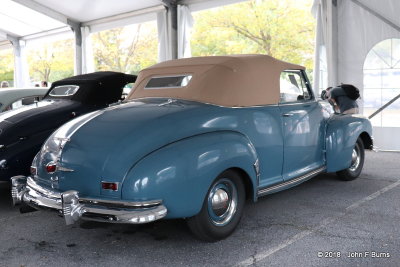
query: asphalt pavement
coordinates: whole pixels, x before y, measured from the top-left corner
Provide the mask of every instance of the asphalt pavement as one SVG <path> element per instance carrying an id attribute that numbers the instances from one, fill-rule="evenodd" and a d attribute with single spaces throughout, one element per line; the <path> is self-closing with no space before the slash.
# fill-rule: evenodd
<path id="1" fill-rule="evenodd" d="M 67 227 L 62 218 L 53 213 L 39 211 L 30 213 L 20 214 L 18 210 L 11 207 L 11 200 L 9 190 L 6 184 L 0 184 L 0 267 L 25 266 L 200 266 L 362 266 L 400 266 L 400 153 L 378 152 L 367 152 L 363 173 L 356 181 L 347 182 L 339 181 L 333 173 L 320 175 L 294 188 L 264 197 L 256 203 L 247 202 L 241 223 L 233 235 L 226 239 L 215 243 L 204 243 L 193 238 L 183 220 L 167 220 L 145 225 L 121 225 L 92 222 L 83 222 Z"/>

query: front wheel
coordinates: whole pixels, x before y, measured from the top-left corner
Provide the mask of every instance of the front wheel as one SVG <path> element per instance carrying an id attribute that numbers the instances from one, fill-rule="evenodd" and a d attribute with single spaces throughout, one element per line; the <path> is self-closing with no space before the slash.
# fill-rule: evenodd
<path id="1" fill-rule="evenodd" d="M 212 242 L 224 239 L 232 233 L 238 224 L 240 220 L 245 202 L 245 192 L 242 179 L 239 174 L 230 169 L 222 173 L 217 177 L 206 195 L 201 211 L 196 215 L 188 219 L 188 226 L 197 238 L 205 241 Z"/>
<path id="2" fill-rule="evenodd" d="M 356 143 L 353 149 L 352 154 L 351 164 L 349 168 L 342 170 L 337 172 L 338 177 L 342 180 L 346 181 L 350 181 L 356 179 L 361 173 L 363 167 L 365 156 L 364 146 L 362 141 L 361 138 L 358 138 Z"/>

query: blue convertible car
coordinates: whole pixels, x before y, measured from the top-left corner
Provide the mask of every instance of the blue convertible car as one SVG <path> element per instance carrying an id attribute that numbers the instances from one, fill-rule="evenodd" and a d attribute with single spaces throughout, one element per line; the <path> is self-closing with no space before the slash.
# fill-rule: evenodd
<path id="1" fill-rule="evenodd" d="M 231 234 L 240 220 L 246 198 L 256 201 L 259 197 L 292 187 L 318 174 L 326 172 L 336 172 L 341 179 L 350 180 L 357 178 L 361 173 L 364 161 L 364 149 L 372 149 L 371 125 L 367 118 L 357 115 L 334 114 L 329 104 L 323 101 L 318 101 L 312 91 L 303 67 L 283 62 L 264 55 L 233 56 L 189 58 L 163 62 L 141 71 L 134 89 L 123 103 L 84 115 L 65 124 L 51 135 L 33 161 L 30 177 L 18 176 L 12 178 L 12 196 L 15 204 L 24 203 L 37 209 L 46 208 L 58 211 L 63 215 L 68 225 L 80 219 L 132 224 L 147 223 L 163 218 L 187 218 L 189 227 L 197 237 L 209 241 L 219 240 Z"/>

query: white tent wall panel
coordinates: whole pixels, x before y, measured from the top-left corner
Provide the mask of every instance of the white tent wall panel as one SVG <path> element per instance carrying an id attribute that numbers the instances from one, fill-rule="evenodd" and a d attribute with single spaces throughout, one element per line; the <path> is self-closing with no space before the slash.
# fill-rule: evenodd
<path id="1" fill-rule="evenodd" d="M 379 42 L 389 38 L 400 38 L 400 32 L 386 24 L 386 23 L 354 3 L 348 0 L 338 0 L 338 81 L 342 83 L 351 83 L 362 89 L 363 87 L 363 67 L 365 59 L 369 51 Z M 386 0 L 378 2 L 391 2 L 391 6 L 397 5 L 396 9 L 392 9 L 391 14 L 396 10 L 400 10 L 400 1 L 396 0 Z M 367 1 L 362 1 L 367 5 Z M 368 2 L 377 2 L 371 0 Z"/>
<path id="2" fill-rule="evenodd" d="M 360 88 L 363 97 L 363 90 L 364 86 L 363 81 L 363 68 L 365 59 L 368 53 L 377 43 L 390 38 L 400 38 L 400 32 L 379 18 L 350 0 L 338 0 L 338 67 L 338 82 L 343 83 L 350 83 Z M 385 150 L 400 150 L 400 140 L 396 137 L 400 135 L 400 127 L 374 127 L 374 132 L 375 142 L 378 148 Z M 400 17 L 397 12 L 400 10 L 400 1 L 396 0 L 363 0 L 362 3 L 396 24 L 400 25 Z M 362 99 L 360 104 L 362 112 Z M 334 86 L 335 84 L 329 85 Z"/>
<path id="3" fill-rule="evenodd" d="M 178 16 L 177 20 L 178 30 L 178 58 L 184 58 L 191 57 L 191 53 L 190 36 L 191 30 L 194 24 L 194 20 L 191 13 L 190 9 L 185 5 L 179 5 L 178 8 Z"/>
<path id="4" fill-rule="evenodd" d="M 160 62 L 172 59 L 172 51 L 168 23 L 169 23 L 167 14 L 167 10 L 164 9 L 164 10 L 157 13 L 157 21 L 158 43 L 158 61 Z"/>

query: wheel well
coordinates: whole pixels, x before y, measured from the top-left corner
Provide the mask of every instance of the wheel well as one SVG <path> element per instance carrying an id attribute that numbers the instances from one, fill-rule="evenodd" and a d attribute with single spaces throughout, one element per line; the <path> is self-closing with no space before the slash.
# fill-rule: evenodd
<path id="1" fill-rule="evenodd" d="M 243 181 L 245 187 L 246 199 L 253 199 L 254 192 L 253 187 L 253 185 L 250 177 L 247 173 L 247 172 L 240 168 L 232 168 L 229 170 L 232 170 L 239 174 L 241 177 Z"/>
<path id="2" fill-rule="evenodd" d="M 364 132 L 360 134 L 360 137 L 363 142 L 364 148 L 367 149 L 371 149 L 373 148 L 373 144 L 372 139 L 368 133 Z"/>

